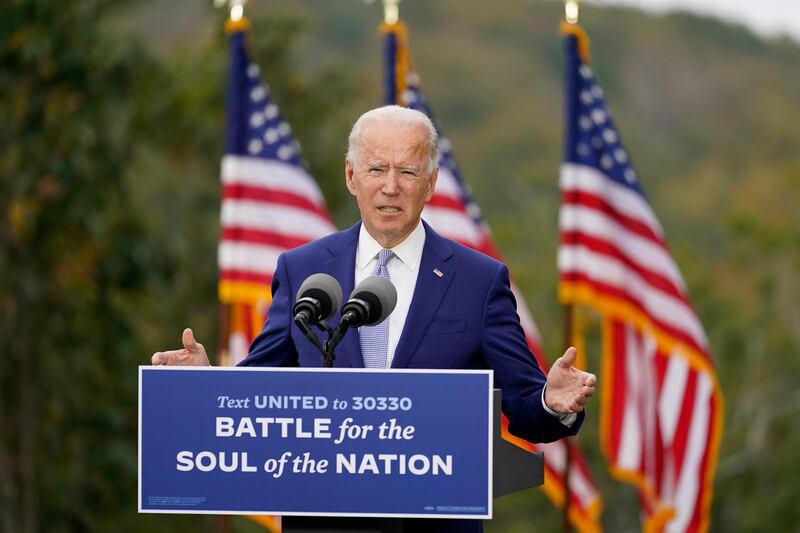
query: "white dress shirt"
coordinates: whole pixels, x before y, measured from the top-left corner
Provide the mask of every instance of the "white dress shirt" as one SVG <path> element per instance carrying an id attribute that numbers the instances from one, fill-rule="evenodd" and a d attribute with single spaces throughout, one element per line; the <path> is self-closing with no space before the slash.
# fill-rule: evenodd
<path id="1" fill-rule="evenodd" d="M 425 229 L 421 222 L 416 227 L 402 242 L 391 249 L 395 255 L 387 264 L 390 279 L 397 291 L 397 303 L 395 309 L 389 316 L 389 331 L 386 366 L 390 368 L 408 313 L 415 288 L 425 241 Z M 378 255 L 382 247 L 367 231 L 362 223 L 356 253 L 355 276 L 355 286 L 369 276 L 374 275 L 377 263 Z"/>

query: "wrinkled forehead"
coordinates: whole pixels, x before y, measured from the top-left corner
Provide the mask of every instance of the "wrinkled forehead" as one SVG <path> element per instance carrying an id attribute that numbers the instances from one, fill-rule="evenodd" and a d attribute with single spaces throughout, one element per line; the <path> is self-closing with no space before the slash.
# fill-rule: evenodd
<path id="1" fill-rule="evenodd" d="M 416 124 L 394 124 L 383 122 L 372 121 L 364 125 L 359 144 L 359 159 L 364 163 L 377 160 L 397 164 L 403 163 L 424 166 L 428 158 L 427 131 L 423 126 Z"/>

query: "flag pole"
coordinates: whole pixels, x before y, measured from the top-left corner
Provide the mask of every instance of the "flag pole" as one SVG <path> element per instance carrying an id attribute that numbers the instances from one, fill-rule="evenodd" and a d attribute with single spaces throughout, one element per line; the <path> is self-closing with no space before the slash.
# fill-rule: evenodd
<path id="1" fill-rule="evenodd" d="M 224 302 L 220 299 L 218 309 L 218 333 L 216 358 L 216 365 L 230 365 L 229 355 L 230 325 L 230 315 L 231 311 L 230 304 Z M 235 0 L 214 0 L 215 7 L 220 8 L 228 6 L 230 9 L 229 16 L 225 23 L 225 29 L 226 33 L 231 33 L 234 24 L 241 24 L 243 19 L 243 0 L 236 3 L 236 12 L 234 12 L 234 7 Z M 224 515 L 219 517 L 219 533 L 229 533 L 231 529 L 230 517 Z"/>
<path id="2" fill-rule="evenodd" d="M 569 515 L 571 497 L 569 480 L 572 457 L 571 458 L 572 437 L 565 437 L 565 460 L 563 477 L 564 503 L 562 517 L 562 529 L 564 533 L 570 533 L 572 530 Z M 565 344 L 569 347 L 573 338 L 573 328 L 574 310 L 572 302 L 565 305 Z M 577 24 L 579 16 L 579 0 L 565 0 L 564 4 L 565 10 L 565 21 L 569 24 Z"/>
<path id="3" fill-rule="evenodd" d="M 220 300 L 218 308 L 218 332 L 216 360 L 216 365 L 230 365 L 229 353 L 230 329 L 230 319 L 231 305 Z M 225 26 L 225 31 L 229 34 L 234 31 L 246 29 L 247 21 L 243 15 L 245 0 L 214 0 L 214 4 L 216 8 L 222 8 L 227 6 L 230 8 L 229 17 L 226 21 Z M 231 521 L 229 516 L 225 515 L 219 517 L 219 533 L 229 533 L 231 530 Z"/>
<path id="4" fill-rule="evenodd" d="M 564 437 L 565 451 L 565 459 L 563 477 L 564 503 L 562 513 L 562 530 L 566 533 L 570 533 L 572 530 L 569 517 L 570 501 L 571 498 L 570 491 L 569 477 L 572 457 L 571 456 L 571 447 L 573 437 Z M 568 347 L 572 341 L 573 333 L 573 317 L 574 311 L 573 304 L 567 303 L 564 310 L 565 328 L 564 332 L 565 338 L 565 343 Z"/>
<path id="5" fill-rule="evenodd" d="M 218 316 L 218 348 L 215 362 L 219 365 L 229 366 L 233 362 L 230 356 L 230 341 L 233 327 L 231 316 L 233 312 L 232 304 L 226 302 L 220 297 Z M 238 32 L 247 30 L 249 26 L 249 21 L 244 15 L 244 7 L 248 0 L 214 0 L 214 4 L 216 8 L 225 8 L 229 9 L 229 16 L 224 25 L 225 32 L 229 35 Z M 227 525 L 224 533 L 227 533 Z"/>

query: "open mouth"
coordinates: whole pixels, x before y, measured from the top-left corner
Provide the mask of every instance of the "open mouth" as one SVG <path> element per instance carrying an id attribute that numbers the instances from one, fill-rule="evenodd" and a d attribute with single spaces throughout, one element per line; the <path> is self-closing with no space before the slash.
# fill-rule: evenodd
<path id="1" fill-rule="evenodd" d="M 390 214 L 394 213 L 398 213 L 402 210 L 401 209 L 396 207 L 390 206 L 383 206 L 378 208 L 379 212 Z"/>

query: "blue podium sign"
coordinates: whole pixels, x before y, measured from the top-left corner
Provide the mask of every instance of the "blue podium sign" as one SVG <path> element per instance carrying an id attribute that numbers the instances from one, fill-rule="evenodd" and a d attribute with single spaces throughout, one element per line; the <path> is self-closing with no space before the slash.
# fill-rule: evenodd
<path id="1" fill-rule="evenodd" d="M 165 513 L 264 514 L 342 516 L 492 518 L 492 371 L 230 368 L 169 368 L 143 367 L 139 368 L 139 512 Z"/>

